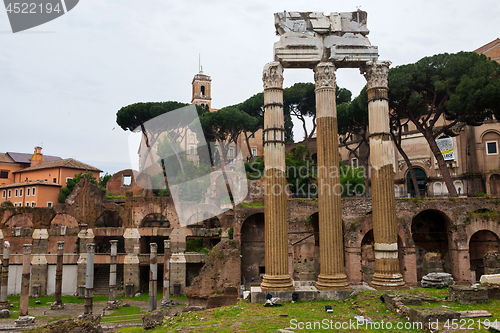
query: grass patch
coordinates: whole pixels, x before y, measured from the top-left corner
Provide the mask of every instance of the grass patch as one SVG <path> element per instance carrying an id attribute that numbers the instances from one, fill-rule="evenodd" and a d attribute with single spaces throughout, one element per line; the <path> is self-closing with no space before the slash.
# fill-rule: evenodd
<path id="1" fill-rule="evenodd" d="M 128 307 L 121 307 L 110 314 L 105 315 L 101 318 L 101 322 L 105 322 L 112 323 L 110 322 L 125 323 L 142 323 L 142 317 L 145 312 L 141 312 L 140 307 L 138 306 L 132 306 Z"/>
<path id="2" fill-rule="evenodd" d="M 264 203 L 258 202 L 252 202 L 244 203 L 246 202 L 241 202 L 241 207 L 264 207 Z"/>

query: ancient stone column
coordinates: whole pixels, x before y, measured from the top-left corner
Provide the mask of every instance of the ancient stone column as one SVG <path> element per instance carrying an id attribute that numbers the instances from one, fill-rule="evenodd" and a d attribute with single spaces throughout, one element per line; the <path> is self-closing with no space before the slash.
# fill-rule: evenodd
<path id="1" fill-rule="evenodd" d="M 31 296 L 37 298 L 46 294 L 47 281 L 48 271 L 48 264 L 46 256 L 48 250 L 49 236 L 47 229 L 34 229 L 32 236 L 33 237 L 31 263 L 31 285 L 32 291 Z"/>
<path id="2" fill-rule="evenodd" d="M 156 310 L 157 306 L 157 243 L 150 243 L 150 268 L 149 291 L 149 304 L 148 311 L 152 311 Z"/>
<path id="3" fill-rule="evenodd" d="M 57 252 L 56 278 L 55 285 L 55 300 L 51 307 L 52 310 L 64 309 L 64 305 L 62 302 L 62 287 L 63 265 L 64 245 L 64 241 L 58 241 L 57 243 L 58 247 Z"/>
<path id="4" fill-rule="evenodd" d="M 342 190 L 340 183 L 338 138 L 337 118 L 335 94 L 336 87 L 335 68 L 332 63 L 319 63 L 314 69 L 316 104 L 318 159 L 318 188 L 319 222 L 320 270 L 316 287 L 321 290 L 347 289 L 348 285 L 344 265 L 341 198 Z"/>
<path id="5" fill-rule="evenodd" d="M 285 142 L 283 100 L 283 66 L 278 62 L 272 62 L 265 65 L 263 72 L 264 98 L 265 113 L 264 118 L 264 131 L 265 187 L 265 273 L 260 289 L 269 291 L 292 290 L 293 286 L 288 270 L 288 240 L 287 217 L 287 196 L 286 192 L 287 184 L 285 170 Z"/>
<path id="6" fill-rule="evenodd" d="M 168 307 L 170 304 L 169 294 L 170 292 L 169 266 L 170 262 L 170 240 L 164 240 L 164 262 L 163 283 L 163 297 L 161 305 L 163 307 Z"/>
<path id="7" fill-rule="evenodd" d="M 95 244 L 91 243 L 92 244 L 87 244 L 87 257 L 86 278 L 85 297 L 84 314 L 93 314 L 93 294 L 94 266 L 94 262 Z"/>
<path id="8" fill-rule="evenodd" d="M 126 228 L 124 233 L 124 237 L 125 249 L 126 255 L 124 259 L 124 277 L 125 293 L 126 297 L 133 297 L 136 293 L 140 291 L 140 273 L 139 264 L 140 242 L 140 236 L 138 228 Z"/>
<path id="9" fill-rule="evenodd" d="M 77 278 L 78 294 L 78 298 L 82 299 L 85 298 L 85 283 L 87 256 L 86 250 L 89 243 L 93 243 L 94 239 L 93 229 L 84 229 L 79 232 L 78 236 L 79 242 L 79 257 L 77 261 Z"/>
<path id="10" fill-rule="evenodd" d="M 28 316 L 28 307 L 29 295 L 30 291 L 29 288 L 30 284 L 31 254 L 31 250 L 32 244 L 23 244 L 23 257 L 22 272 L 21 291 L 20 304 L 20 308 L 19 317 Z"/>
<path id="11" fill-rule="evenodd" d="M 116 273 L 117 267 L 117 246 L 118 240 L 110 240 L 111 245 L 110 268 L 109 289 L 109 293 L 108 308 L 113 307 L 115 307 L 116 303 L 116 283 L 117 277 Z"/>
<path id="12" fill-rule="evenodd" d="M 10 248 L 10 244 L 8 241 L 4 241 L 3 253 L 2 264 L 2 273 L 1 288 L 0 305 L 0 309 L 9 309 L 12 305 L 8 302 L 7 298 L 8 286 L 9 262 Z"/>
<path id="13" fill-rule="evenodd" d="M 388 73 L 391 62 L 387 61 L 374 62 L 370 61 L 361 70 L 367 81 L 368 106 L 370 135 L 369 139 L 370 149 L 371 179 L 372 207 L 375 260 L 375 272 L 373 276 L 372 285 L 377 288 L 391 288 L 403 286 L 404 282 L 399 267 L 397 237 L 397 222 L 395 206 L 394 175 L 394 166 L 395 160 L 393 144 L 390 133 L 390 128 L 388 96 Z"/>

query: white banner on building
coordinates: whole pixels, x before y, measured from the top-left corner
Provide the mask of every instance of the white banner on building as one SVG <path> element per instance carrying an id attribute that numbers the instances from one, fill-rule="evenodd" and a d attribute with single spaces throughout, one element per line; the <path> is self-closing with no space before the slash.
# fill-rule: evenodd
<path id="1" fill-rule="evenodd" d="M 454 148 L 453 139 L 451 138 L 444 138 L 436 140 L 437 145 L 441 152 L 443 156 L 445 161 L 454 160 L 455 160 Z"/>

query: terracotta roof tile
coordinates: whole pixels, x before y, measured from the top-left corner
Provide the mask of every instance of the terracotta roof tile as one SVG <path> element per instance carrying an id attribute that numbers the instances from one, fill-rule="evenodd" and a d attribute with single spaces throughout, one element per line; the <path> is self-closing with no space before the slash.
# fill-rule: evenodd
<path id="1" fill-rule="evenodd" d="M 99 169 L 84 163 L 71 158 L 67 159 L 55 161 L 42 163 L 24 169 L 18 170 L 12 173 L 17 173 L 30 171 L 51 168 L 55 168 L 62 167 L 90 171 L 103 172 Z"/>

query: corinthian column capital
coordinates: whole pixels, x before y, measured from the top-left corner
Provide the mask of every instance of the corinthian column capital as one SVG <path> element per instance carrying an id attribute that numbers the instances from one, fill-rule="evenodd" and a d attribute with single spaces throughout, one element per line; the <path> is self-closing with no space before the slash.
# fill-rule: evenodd
<path id="1" fill-rule="evenodd" d="M 335 71 L 336 69 L 333 63 L 329 62 L 320 62 L 314 69 L 314 77 L 316 89 L 323 88 L 331 88 L 336 89 L 336 80 Z"/>
<path id="2" fill-rule="evenodd" d="M 275 61 L 269 63 L 264 66 L 263 75 L 263 82 L 264 90 L 274 88 L 282 89 L 283 85 L 283 68 L 280 62 Z"/>
<path id="3" fill-rule="evenodd" d="M 368 61 L 365 66 L 361 67 L 360 72 L 364 75 L 367 82 L 367 89 L 375 88 L 388 87 L 388 77 L 389 67 L 392 63 L 389 61 Z"/>

